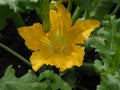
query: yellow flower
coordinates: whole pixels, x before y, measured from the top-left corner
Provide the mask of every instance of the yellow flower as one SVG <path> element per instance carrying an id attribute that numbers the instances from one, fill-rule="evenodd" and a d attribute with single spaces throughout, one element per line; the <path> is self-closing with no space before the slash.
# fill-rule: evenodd
<path id="1" fill-rule="evenodd" d="M 44 29 L 40 23 L 35 23 L 31 26 L 27 26 L 19 28 L 18 29 L 19 34 L 25 39 L 25 43 L 28 48 L 34 51 L 31 56 L 30 59 L 31 64 L 34 71 L 37 71 L 43 64 L 55 66 L 61 70 L 59 71 L 63 71 L 65 70 L 73 67 L 74 66 L 80 66 L 84 63 L 83 62 L 85 51 L 84 53 L 84 48 L 85 47 L 76 45 L 77 44 L 79 43 L 84 44 L 84 41 L 88 38 L 90 34 L 95 28 L 99 26 L 100 22 L 96 20 L 78 20 L 72 25 L 71 15 L 70 14 L 65 7 L 61 4 L 56 4 L 57 11 L 55 10 L 50 10 L 50 31 L 46 32 L 45 33 Z"/>

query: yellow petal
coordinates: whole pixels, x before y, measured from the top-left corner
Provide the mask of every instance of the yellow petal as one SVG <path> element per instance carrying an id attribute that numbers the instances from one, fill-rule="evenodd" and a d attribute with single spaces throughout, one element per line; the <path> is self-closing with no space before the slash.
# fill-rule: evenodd
<path id="1" fill-rule="evenodd" d="M 96 20 L 89 19 L 87 20 L 79 20 L 76 22 L 80 25 L 74 27 L 78 27 L 80 31 L 81 33 L 82 31 L 82 33 L 85 38 L 86 39 L 87 39 L 92 31 L 100 25 L 100 21 Z M 78 28 L 76 31 L 77 33 Z"/>
<path id="2" fill-rule="evenodd" d="M 47 57 L 47 53 L 45 54 L 46 53 L 41 53 L 41 51 L 35 51 L 37 52 L 33 52 L 30 58 L 30 61 L 32 65 L 32 67 L 34 71 L 38 71 L 39 68 L 42 67 L 43 64 L 44 66 L 45 62 L 45 58 Z"/>
<path id="3" fill-rule="evenodd" d="M 66 30 L 68 28 L 72 25 L 72 21 L 70 12 L 61 4 L 58 4 L 56 5 L 58 13 L 62 16 L 61 17 L 60 19 L 62 19 L 63 24 Z"/>
<path id="4" fill-rule="evenodd" d="M 64 70 L 72 68 L 74 66 L 81 66 L 83 64 L 84 56 L 84 47 L 81 47 L 74 45 L 72 46 L 68 49 L 68 52 L 67 50 L 65 54 L 64 54 L 66 58 L 65 57 L 65 61 L 64 58 L 62 61 L 62 59 L 58 62 L 61 62 L 61 64 L 59 68 L 60 68 L 60 71 L 64 71 Z M 62 63 L 63 63 L 63 64 L 62 65 Z"/>
<path id="5" fill-rule="evenodd" d="M 78 43 L 82 43 L 83 45 L 84 42 L 89 36 L 92 31 L 100 25 L 100 22 L 97 20 L 93 20 L 87 19 L 89 20 L 77 20 L 71 28 L 69 32 L 69 35 L 70 33 L 73 38 L 74 36 L 74 41 L 72 42 L 76 43 L 74 42 Z"/>
<path id="6" fill-rule="evenodd" d="M 50 10 L 50 21 L 51 25 L 50 30 L 51 31 L 53 32 L 51 33 L 55 35 L 51 35 L 56 37 L 54 38 L 58 37 L 62 37 L 63 35 L 63 33 L 66 29 L 67 31 L 69 27 L 70 28 L 72 23 L 71 16 L 70 14 L 65 7 L 61 4 L 56 4 L 57 11 L 53 10 Z"/>
<path id="7" fill-rule="evenodd" d="M 19 28 L 18 29 L 19 34 L 24 38 L 25 42 L 25 43 L 29 49 L 35 50 L 39 50 L 40 48 L 40 46 L 48 45 L 50 42 L 47 38 L 44 31 L 43 30 L 42 25 L 38 23 L 36 23 L 31 26 L 27 26 Z"/>
<path id="8" fill-rule="evenodd" d="M 62 37 L 63 37 L 63 23 L 61 19 L 60 20 L 61 16 L 57 13 L 58 12 L 54 10 L 50 10 L 50 21 L 51 25 L 50 30 L 51 33 L 49 34 L 51 34 L 53 38 L 58 38 L 58 39 Z"/>
<path id="9" fill-rule="evenodd" d="M 41 67 L 43 67 L 41 66 L 45 64 L 48 65 L 55 66 L 61 70 L 59 71 L 64 71 L 64 70 L 72 68 L 74 66 L 81 66 L 83 64 L 84 52 L 84 47 L 81 48 L 81 47 L 75 45 L 73 46 L 72 46 L 65 51 L 64 55 L 60 54 L 51 54 L 46 51 L 46 52 L 37 51 L 32 53 L 32 57 L 31 55 L 30 59 L 32 66 L 33 70 L 36 71 Z"/>
<path id="10" fill-rule="evenodd" d="M 75 35 L 77 35 L 84 32 L 91 32 L 97 27 L 100 25 L 100 21 L 96 20 L 89 19 L 87 20 L 77 20 L 72 27 L 70 32 L 74 34 Z"/>
<path id="11" fill-rule="evenodd" d="M 91 32 L 100 25 L 100 21 L 96 20 L 85 20 L 81 22 L 83 24 L 83 28 L 84 26 L 85 28 L 82 34 L 83 34 L 84 38 L 87 39 L 89 38 L 87 37 L 89 37 Z M 85 31 L 85 29 L 86 29 L 86 30 Z"/>

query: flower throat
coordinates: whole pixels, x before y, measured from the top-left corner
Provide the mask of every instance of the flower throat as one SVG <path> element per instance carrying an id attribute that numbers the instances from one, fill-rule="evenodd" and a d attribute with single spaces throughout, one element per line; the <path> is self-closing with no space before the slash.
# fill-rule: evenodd
<path id="1" fill-rule="evenodd" d="M 58 42 L 57 42 L 54 47 L 55 52 L 58 53 L 62 52 L 64 47 L 62 43 Z"/>

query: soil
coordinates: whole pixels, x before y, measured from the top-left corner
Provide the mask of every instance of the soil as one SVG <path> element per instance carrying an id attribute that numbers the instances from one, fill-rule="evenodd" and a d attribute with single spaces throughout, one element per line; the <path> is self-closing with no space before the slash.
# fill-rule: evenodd
<path id="1" fill-rule="evenodd" d="M 31 55 L 31 51 L 25 46 L 24 41 L 19 35 L 17 31 L 17 28 L 16 28 L 14 23 L 12 19 L 7 19 L 6 24 L 6 25 L 3 30 L 0 31 L 2 32 L 0 32 L 2 36 L 1 38 L 0 36 L 0 43 L 3 43 L 4 44 L 18 53 L 27 59 L 29 59 L 30 55 Z M 9 65 L 13 65 L 13 69 L 14 68 L 16 72 L 16 76 L 19 77 L 23 75 L 28 71 L 29 67 L 22 62 L 17 58 L 12 55 L 4 50 L 0 48 L 0 77 L 2 77 L 4 73 L 4 72 Z M 22 14 L 21 15 L 21 16 L 23 19 L 25 23 L 26 26 L 31 25 L 35 22 L 39 22 L 39 20 L 37 16 L 35 11 L 27 11 L 26 13 Z"/>

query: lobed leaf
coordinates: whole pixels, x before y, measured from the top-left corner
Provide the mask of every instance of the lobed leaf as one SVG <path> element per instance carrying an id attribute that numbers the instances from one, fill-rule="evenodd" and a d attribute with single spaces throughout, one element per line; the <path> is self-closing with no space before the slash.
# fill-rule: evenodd
<path id="1" fill-rule="evenodd" d="M 120 30 L 119 32 L 120 19 L 116 19 L 115 16 L 110 16 L 110 17 L 108 16 L 106 20 L 102 22 L 102 26 L 97 32 L 97 34 L 90 38 L 87 42 L 89 42 L 91 47 L 95 48 L 95 51 L 99 53 L 101 60 L 96 59 L 94 65 L 96 69 L 100 74 L 101 78 L 101 80 L 100 84 L 97 89 L 98 90 L 119 90 L 120 88 L 120 84 L 119 86 L 120 79 L 117 78 L 120 78 L 119 76 L 120 72 L 119 67 L 120 69 L 120 41 L 119 43 L 120 37 Z M 118 75 L 116 78 L 116 74 Z"/>
<path id="2" fill-rule="evenodd" d="M 47 82 L 48 84 L 49 85 L 47 90 L 49 89 L 50 90 L 59 90 L 57 89 L 64 90 L 72 90 L 70 86 L 65 82 L 56 74 L 55 75 L 52 71 L 48 71 L 48 69 L 46 72 L 42 73 L 39 75 L 38 79 L 44 83 Z"/>
<path id="3" fill-rule="evenodd" d="M 39 0 L 0 0 L 0 6 L 8 6 L 9 8 L 10 9 L 15 11 L 13 12 L 18 12 L 21 11 L 19 12 L 26 10 L 27 9 L 31 9 L 35 6 L 38 1 L 41 1 Z"/>
<path id="4" fill-rule="evenodd" d="M 5 27 L 6 21 L 7 19 L 12 18 L 14 21 L 16 25 L 16 27 L 24 26 L 24 23 L 20 15 L 21 12 L 25 12 L 27 10 L 39 8 L 43 7 L 42 6 L 40 6 L 40 2 L 41 4 L 42 0 L 0 0 L 0 12 L 2 12 L 0 16 L 0 22 L 1 20 L 0 25 L 0 29 L 3 29 L 4 25 Z M 38 13 L 39 17 L 40 17 L 40 16 Z"/>
<path id="5" fill-rule="evenodd" d="M 95 5 L 94 3 L 94 7 L 95 9 L 93 13 L 93 17 L 99 19 L 103 19 L 104 16 L 110 14 L 110 10 L 111 10 L 115 2 L 114 0 L 99 0 Z"/>
<path id="6" fill-rule="evenodd" d="M 46 71 L 41 73 L 38 78 L 37 76 L 36 76 L 33 71 L 29 70 L 28 73 L 23 76 L 19 78 L 18 79 L 15 75 L 15 72 L 13 68 L 12 70 L 12 66 L 9 66 L 6 71 L 4 76 L 0 79 L 0 90 L 55 90 L 59 89 L 64 90 L 72 90 L 70 86 L 65 82 L 61 79 L 61 77 L 51 71 L 46 70 Z"/>
<path id="7" fill-rule="evenodd" d="M 87 10 L 85 9 L 90 10 L 92 9 L 92 2 L 89 0 L 72 0 L 74 3 L 84 10 Z"/>
<path id="8" fill-rule="evenodd" d="M 97 90 L 120 90 L 120 69 L 116 71 L 115 71 L 112 73 L 107 72 L 109 73 L 105 75 L 102 75 L 101 80 L 102 78 L 101 84 L 97 86 Z"/>

